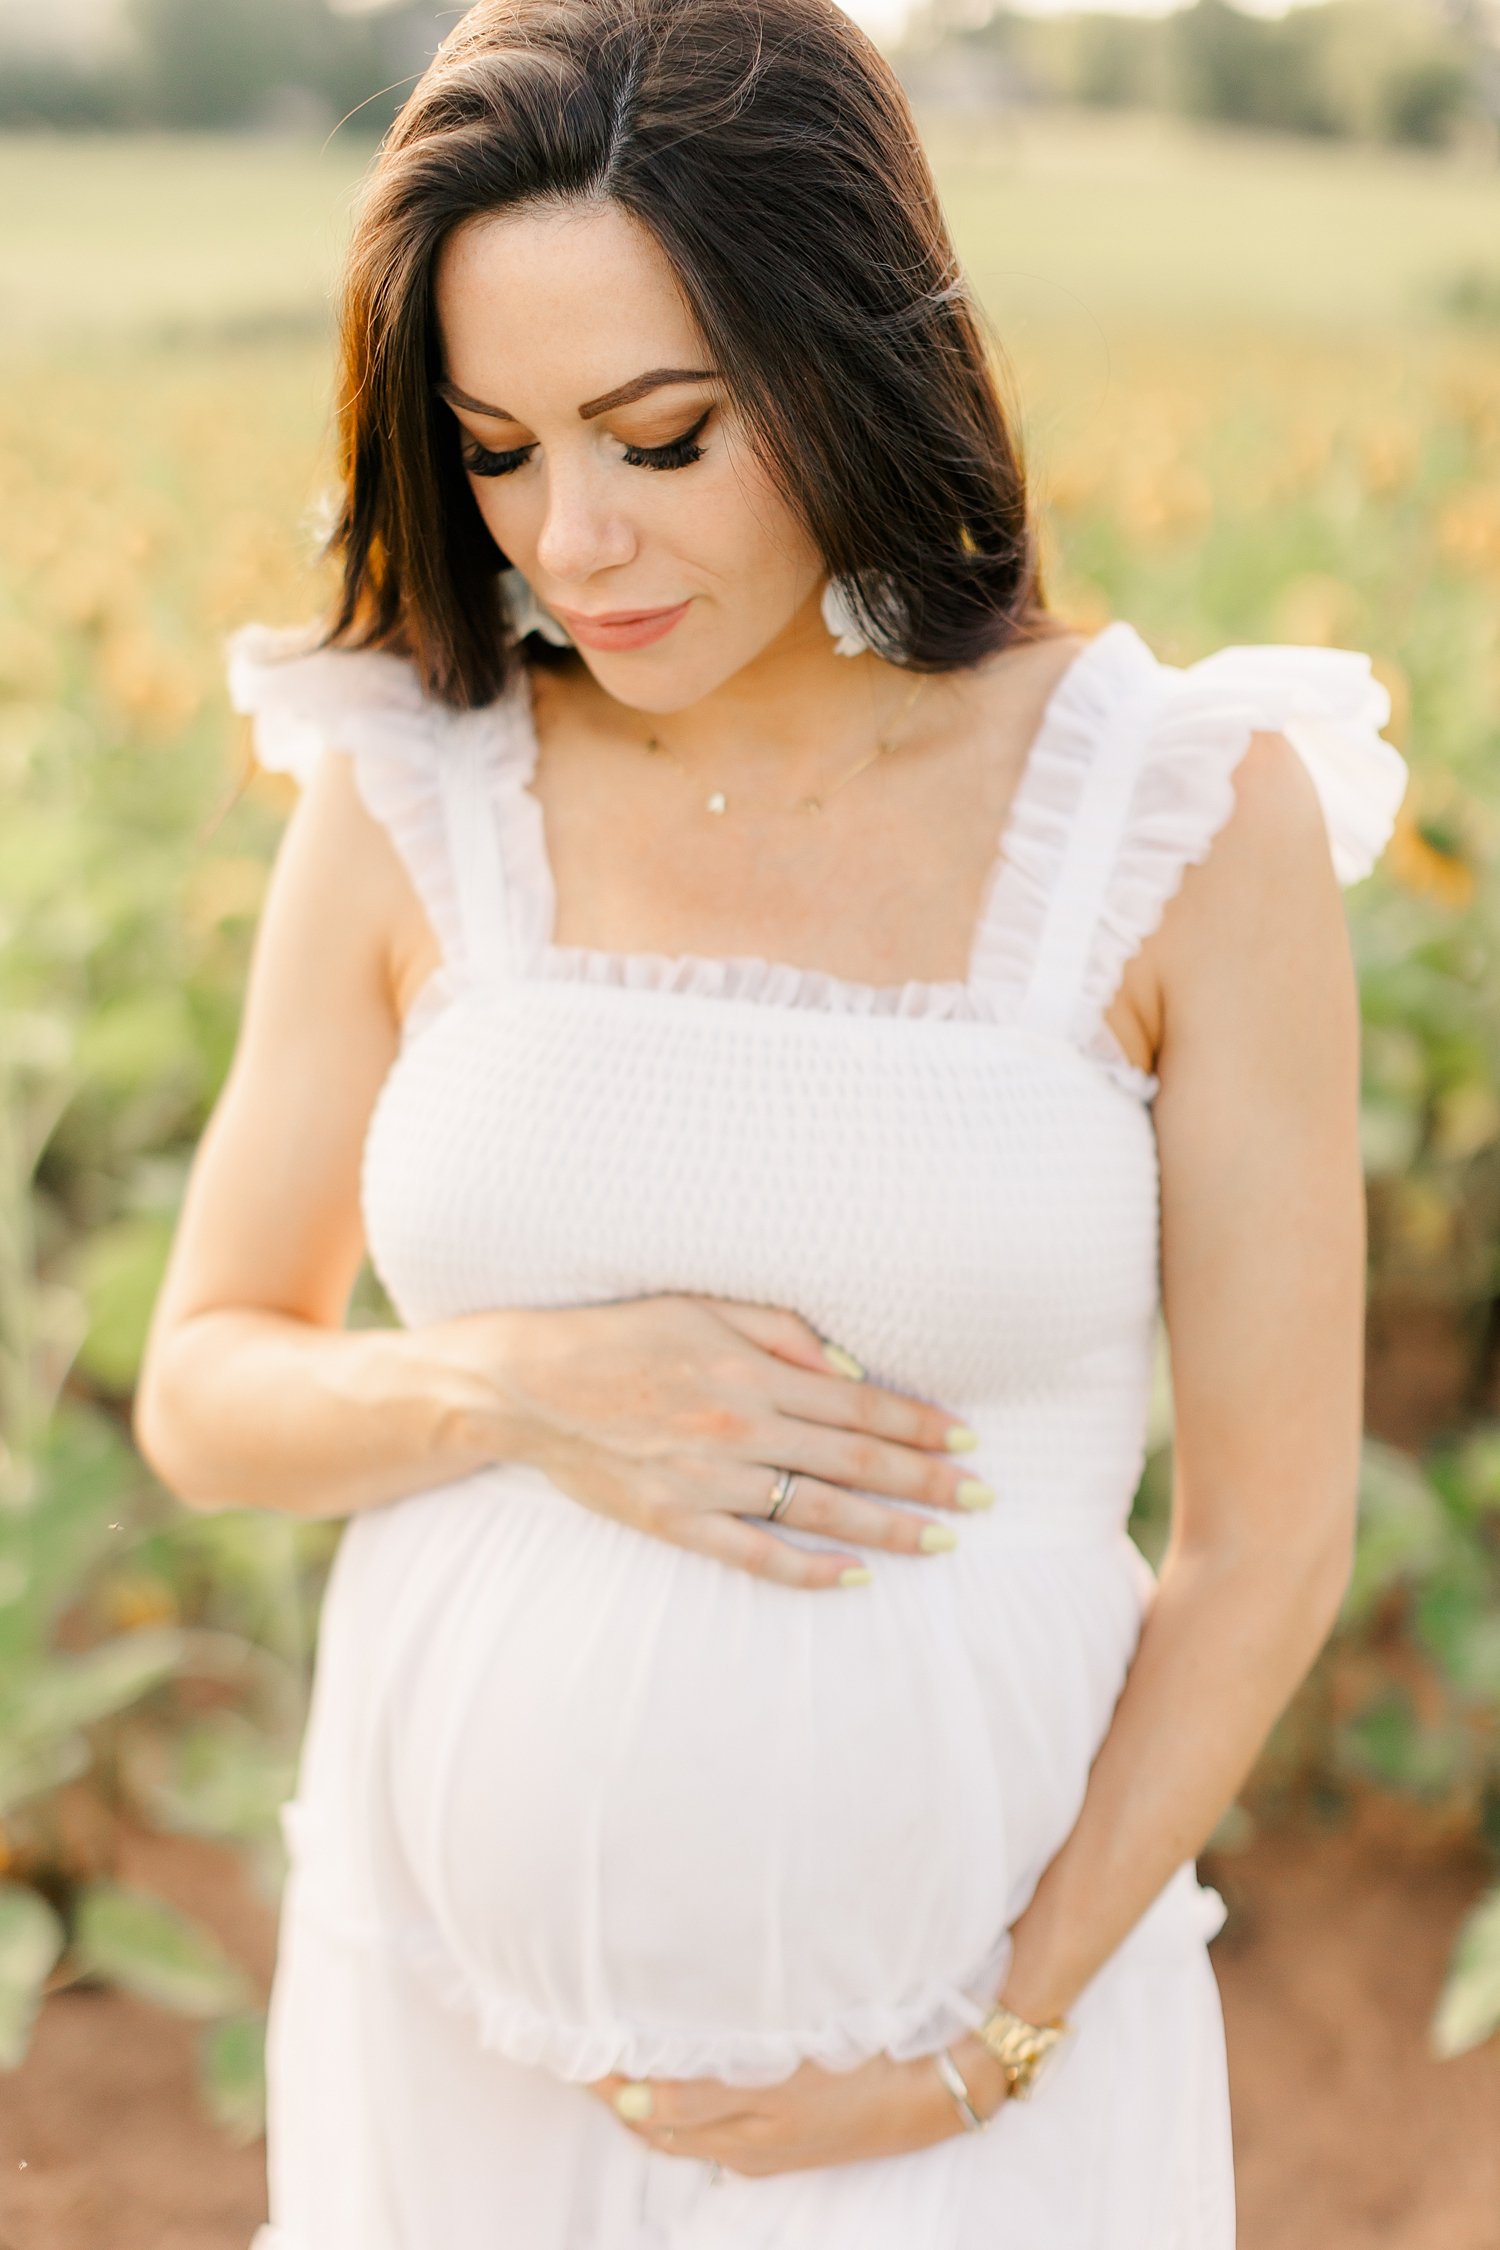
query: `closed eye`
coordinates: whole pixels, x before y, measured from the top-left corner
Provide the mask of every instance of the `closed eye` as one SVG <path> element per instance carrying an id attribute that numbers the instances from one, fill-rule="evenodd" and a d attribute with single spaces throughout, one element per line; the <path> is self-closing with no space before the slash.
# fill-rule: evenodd
<path id="1" fill-rule="evenodd" d="M 702 456 L 704 448 L 696 442 L 712 411 L 711 406 L 679 437 L 655 448 L 625 445 L 623 457 L 627 465 L 658 470 L 674 470 L 688 466 Z M 494 452 L 472 440 L 461 448 L 461 458 L 466 469 L 475 476 L 490 478 L 504 476 L 521 467 L 535 449 L 534 445 Z"/>

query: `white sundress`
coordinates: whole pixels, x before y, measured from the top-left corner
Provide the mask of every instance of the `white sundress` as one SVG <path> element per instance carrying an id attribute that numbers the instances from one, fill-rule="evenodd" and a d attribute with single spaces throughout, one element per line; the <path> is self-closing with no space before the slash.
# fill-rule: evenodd
<path id="1" fill-rule="evenodd" d="M 872 987 L 762 958 L 669 957 L 556 946 L 528 684 L 467 715 L 435 705 L 396 656 L 290 650 L 288 636 L 248 626 L 230 644 L 233 702 L 255 715 L 260 762 L 304 779 L 325 749 L 352 755 L 361 796 L 398 848 L 443 950 L 370 1117 L 360 1185 L 370 1259 L 403 1323 L 687 1290 L 793 1307 L 886 1384 L 941 1403 L 981 1433 L 968 1462 L 1000 1495 L 940 1559 L 871 1555 L 871 1586 L 818 1595 L 772 1585 L 589 1512 L 529 1465 L 498 1464 L 351 1518 L 328 1583 L 299 1780 L 282 1816 L 290 1857 L 268 2034 L 270 2220 L 254 2250 L 1231 2250 L 1235 2210 L 1222 2017 L 1207 1947 L 1223 1908 L 1185 1863 L 1075 2004 L 1076 2033 L 1033 2100 L 922 2152 L 754 2180 L 647 2147 L 578 2083 L 609 2072 L 767 2082 L 797 2065 L 927 2053 L 971 2025 L 1004 1979 L 1008 1929 L 1074 1822 L 1155 1582 L 1124 1528 L 1142 1468 L 1159 1313 L 1156 1079 L 1129 1063 L 1102 1019 L 1125 964 L 1233 809 L 1232 772 L 1254 729 L 1284 730 L 1313 773 L 1342 882 L 1367 873 L 1388 837 L 1407 776 L 1367 657 L 1344 649 L 1238 646 L 1175 668 L 1118 620 L 1079 650 L 1049 698 L 992 869 L 966 979 Z"/>

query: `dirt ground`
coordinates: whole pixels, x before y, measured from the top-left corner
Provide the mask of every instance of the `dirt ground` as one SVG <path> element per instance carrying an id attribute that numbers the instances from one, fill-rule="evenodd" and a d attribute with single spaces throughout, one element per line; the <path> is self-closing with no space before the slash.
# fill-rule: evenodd
<path id="1" fill-rule="evenodd" d="M 1440 2065 L 1424 2053 L 1424 2029 L 1456 1927 L 1486 1879 L 1478 1859 L 1416 1831 L 1410 1812 L 1368 1806 L 1350 1826 L 1334 1831 L 1278 1830 L 1202 1870 L 1222 1890 L 1231 1913 L 1213 1948 L 1228 2025 L 1239 2168 L 1240 2250 L 1500 2250 L 1500 2047 Z M 264 2211 L 263 2142 L 235 2150 L 200 2116 L 193 2084 L 194 2028 L 117 1995 L 77 1990 L 49 2000 L 27 2065 L 0 2088 L 0 2250 L 245 2250 Z M 132 1841 L 122 1875 L 158 1885 L 211 1924 L 264 1984 L 273 1957 L 273 1920 L 226 1859 L 209 1847 L 145 1838 Z"/>

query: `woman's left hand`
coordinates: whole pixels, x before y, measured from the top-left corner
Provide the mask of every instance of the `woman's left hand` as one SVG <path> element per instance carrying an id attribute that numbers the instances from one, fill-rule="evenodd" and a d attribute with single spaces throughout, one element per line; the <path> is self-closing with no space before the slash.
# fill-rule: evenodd
<path id="1" fill-rule="evenodd" d="M 850 2071 L 835 2073 L 805 2062 L 790 2077 L 765 2087 L 735 2087 L 710 2079 L 631 2081 L 616 2075 L 591 2083 L 588 2090 L 609 2104 L 633 2132 L 663 2153 L 715 2163 L 739 2175 L 762 2176 L 914 2151 L 968 2130 L 929 2056 L 902 2063 L 881 2054 Z M 1005 2080 L 999 2065 L 978 2040 L 968 2035 L 949 2046 L 977 2114 L 987 2120 L 1005 2099 Z"/>

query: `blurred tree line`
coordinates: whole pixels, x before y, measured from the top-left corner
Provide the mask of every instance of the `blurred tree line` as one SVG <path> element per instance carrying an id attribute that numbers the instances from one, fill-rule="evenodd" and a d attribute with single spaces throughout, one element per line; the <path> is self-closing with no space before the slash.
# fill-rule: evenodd
<path id="1" fill-rule="evenodd" d="M 374 137 L 382 133 L 441 38 L 462 10 L 392 0 L 119 0 L 119 6 L 96 15 L 90 37 L 51 36 L 32 10 L 0 12 L 0 128 L 102 129 L 292 127 L 327 128 L 346 118 Z"/>
<path id="2" fill-rule="evenodd" d="M 1149 107 L 1244 126 L 1441 148 L 1463 133 L 1500 137 L 1500 0 L 1321 0 L 1274 19 L 1245 13 L 1227 0 L 1198 0 L 1168 16 L 1142 19 L 1088 9 L 1042 18 L 983 0 L 918 0 L 896 62 L 915 93 L 942 100 L 950 91 L 1002 104 L 1050 101 L 1107 107 Z M 345 118 L 378 135 L 457 12 L 404 0 L 100 0 L 91 39 L 62 37 L 31 5 L 0 7 L 0 127 L 209 129 L 283 124 L 327 127 Z"/>
<path id="3" fill-rule="evenodd" d="M 1500 146 L 1500 9 L 1495 0 L 1322 0 L 1275 17 L 1247 14 L 1227 0 L 1200 0 L 1167 16 L 1141 18 L 1087 9 L 1044 18 L 977 0 L 918 0 L 903 46 L 902 71 L 916 94 L 969 90 L 969 97 L 1012 103 L 1049 101 L 1109 108 L 1152 108 L 1220 124 L 1438 148 L 1465 136 Z"/>

